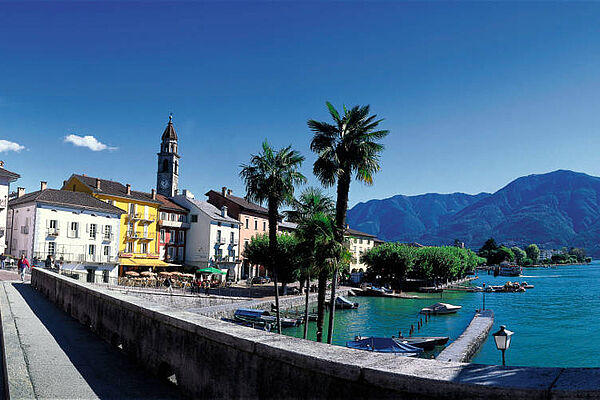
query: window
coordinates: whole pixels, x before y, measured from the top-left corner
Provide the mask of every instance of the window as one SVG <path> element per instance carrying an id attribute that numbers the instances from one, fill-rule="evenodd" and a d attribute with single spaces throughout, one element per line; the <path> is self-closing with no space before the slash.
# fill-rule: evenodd
<path id="1" fill-rule="evenodd" d="M 363 239 L 359 239 L 359 244 L 362 244 L 363 243 Z"/>
<path id="2" fill-rule="evenodd" d="M 89 227 L 89 234 L 90 239 L 96 239 L 97 225 L 95 224 L 90 224 Z"/>
<path id="3" fill-rule="evenodd" d="M 215 250 L 215 253 L 216 257 L 221 258 L 223 253 L 221 248 L 219 248 Z"/>
<path id="4" fill-rule="evenodd" d="M 172 230 L 168 233 L 170 233 L 169 239 L 169 243 L 172 244 L 175 242 L 175 232 L 176 231 Z"/>
<path id="5" fill-rule="evenodd" d="M 165 231 L 166 230 L 162 229 L 160 231 L 160 240 L 163 244 L 165 241 Z"/>
<path id="6" fill-rule="evenodd" d="M 166 160 L 163 160 L 162 169 L 163 172 L 168 172 L 168 160 L 164 159 Z"/>
<path id="7" fill-rule="evenodd" d="M 110 256 L 110 246 L 104 246 L 103 250 L 103 254 L 106 256 Z"/>
<path id="8" fill-rule="evenodd" d="M 249 243 L 249 240 L 245 239 L 247 240 L 244 240 L 244 249 L 246 249 Z"/>
<path id="9" fill-rule="evenodd" d="M 95 245 L 89 245 L 88 248 L 88 254 L 91 255 L 95 255 Z"/>
<path id="10" fill-rule="evenodd" d="M 105 225 L 104 228 L 104 238 L 110 240 L 112 235 L 112 227 L 109 225 Z"/>
<path id="11" fill-rule="evenodd" d="M 78 222 L 71 222 L 70 225 L 69 237 L 73 238 L 77 238 L 78 236 Z"/>
<path id="12" fill-rule="evenodd" d="M 186 215 L 180 214 L 178 216 L 178 221 L 181 222 L 185 222 L 185 216 Z"/>
<path id="13" fill-rule="evenodd" d="M 133 242 L 128 242 L 126 248 L 127 253 L 133 253 Z"/>
<path id="14" fill-rule="evenodd" d="M 136 205 L 132 203 L 131 205 L 130 203 L 129 209 L 129 213 L 131 214 L 135 214 L 136 206 Z"/>
<path id="15" fill-rule="evenodd" d="M 263 232 L 266 231 L 266 223 L 267 222 L 263 221 Z"/>
<path id="16" fill-rule="evenodd" d="M 103 282 L 105 283 L 109 283 L 109 271 L 105 270 L 103 272 Z"/>
<path id="17" fill-rule="evenodd" d="M 249 220 L 247 217 L 245 220 L 245 229 L 249 229 Z"/>
<path id="18" fill-rule="evenodd" d="M 254 220 L 254 230 L 258 230 L 258 220 Z"/>
<path id="19" fill-rule="evenodd" d="M 142 243 L 141 246 L 141 252 L 143 253 L 147 253 L 148 251 L 148 244 L 146 243 Z"/>
<path id="20" fill-rule="evenodd" d="M 219 242 L 220 244 L 221 240 L 221 230 L 217 230 L 217 242 Z"/>
<path id="21" fill-rule="evenodd" d="M 230 243 L 234 243 L 234 232 L 230 232 Z"/>
<path id="22" fill-rule="evenodd" d="M 57 225 L 58 221 L 56 220 L 50 220 L 49 223 L 49 227 L 52 229 L 56 229 L 57 227 Z"/>
<path id="23" fill-rule="evenodd" d="M 166 218 L 166 213 L 164 212 L 160 212 L 160 218 L 161 220 L 165 220 Z"/>
<path id="24" fill-rule="evenodd" d="M 48 245 L 48 253 L 49 255 L 53 255 L 55 254 L 55 250 L 56 244 L 55 242 L 49 242 Z"/>
<path id="25" fill-rule="evenodd" d="M 217 223 L 219 227 L 222 226 L 222 222 L 219 222 Z"/>
<path id="26" fill-rule="evenodd" d="M 181 244 L 185 243 L 184 242 L 184 231 L 180 231 L 178 232 L 179 238 L 178 243 Z"/>
<path id="27" fill-rule="evenodd" d="M 172 213 L 170 213 L 170 219 L 171 221 L 175 221 L 176 219 L 176 214 Z"/>
<path id="28" fill-rule="evenodd" d="M 191 215 L 191 223 L 197 223 L 198 221 L 198 215 Z"/>

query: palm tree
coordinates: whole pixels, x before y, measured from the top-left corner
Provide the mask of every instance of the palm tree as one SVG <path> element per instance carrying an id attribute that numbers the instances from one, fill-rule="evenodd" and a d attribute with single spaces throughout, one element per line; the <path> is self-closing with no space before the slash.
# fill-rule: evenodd
<path id="1" fill-rule="evenodd" d="M 349 110 L 344 107 L 344 113 L 342 117 L 330 102 L 326 103 L 334 124 L 310 120 L 306 123 L 313 133 L 311 148 L 318 156 L 313 166 L 313 172 L 325 187 L 330 187 L 337 183 L 336 218 L 336 227 L 335 238 L 338 243 L 343 244 L 349 191 L 352 177 L 367 184 L 372 184 L 374 175 L 380 168 L 379 163 L 380 153 L 385 147 L 377 141 L 383 139 L 390 132 L 386 130 L 379 130 L 378 126 L 382 119 L 378 120 L 376 115 L 369 115 L 370 109 L 369 105 L 363 106 L 355 106 Z M 329 321 L 328 338 L 327 342 L 331 343 L 333 333 L 335 290 L 337 278 L 337 266 L 334 271 L 331 294 L 331 311 Z"/>
<path id="2" fill-rule="evenodd" d="M 292 210 L 285 213 L 290 221 L 298 223 L 298 227 L 295 233 L 299 240 L 299 248 L 303 256 L 306 267 L 304 272 L 306 284 L 304 339 L 307 339 L 308 327 L 308 315 L 309 293 L 311 273 L 316 270 L 324 271 L 324 279 L 319 279 L 318 306 L 317 331 L 317 340 L 322 342 L 322 331 L 324 319 L 324 309 L 326 282 L 327 277 L 328 253 L 327 249 L 334 240 L 335 223 L 333 216 L 334 206 L 331 198 L 325 195 L 321 189 L 312 187 L 304 190 L 298 201 L 294 202 Z"/>
<path id="3" fill-rule="evenodd" d="M 281 334 L 281 326 L 279 306 L 279 295 L 277 277 L 277 268 L 274 257 L 277 253 L 277 232 L 278 210 L 281 205 L 290 204 L 293 200 L 295 186 L 305 182 L 306 178 L 298 171 L 305 158 L 289 146 L 275 152 L 266 140 L 262 143 L 262 152 L 257 155 L 252 155 L 249 165 L 242 164 L 240 175 L 246 186 L 246 200 L 260 204 L 267 203 L 268 207 L 270 259 L 269 266 L 274 278 L 277 324 L 277 331 Z"/>

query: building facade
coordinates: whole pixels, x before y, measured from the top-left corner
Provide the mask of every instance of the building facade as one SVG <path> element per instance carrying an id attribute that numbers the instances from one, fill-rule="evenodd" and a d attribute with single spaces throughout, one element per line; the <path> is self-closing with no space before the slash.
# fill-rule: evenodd
<path id="1" fill-rule="evenodd" d="M 158 235 L 158 251 L 160 260 L 173 264 L 183 265 L 186 261 L 185 256 L 185 249 L 187 232 L 190 226 L 188 219 L 189 210 L 177 204 L 161 194 L 157 194 L 157 199 L 162 204 L 159 206 Z"/>
<path id="2" fill-rule="evenodd" d="M 227 279 L 237 281 L 241 279 L 239 242 L 240 224 L 237 220 L 228 216 L 227 207 L 223 205 L 220 209 L 207 202 L 198 200 L 191 192 L 184 190 L 182 195 L 178 195 L 172 198 L 174 202 L 189 210 L 190 227 L 187 233 L 187 239 L 185 255 L 186 264 L 199 268 L 214 267 L 227 272 Z"/>
<path id="3" fill-rule="evenodd" d="M 245 279 L 266 274 L 264 266 L 251 265 L 248 260 L 243 257 L 243 253 L 251 238 L 257 235 L 268 234 L 268 209 L 249 202 L 243 198 L 232 195 L 232 191 L 223 186 L 221 192 L 211 190 L 206 194 L 209 203 L 220 209 L 224 206 L 227 207 L 227 214 L 232 218 L 240 222 L 240 258 L 242 262 L 240 279 Z"/>
<path id="4" fill-rule="evenodd" d="M 42 181 L 40 190 L 26 195 L 22 189 L 17 196 L 9 201 L 8 225 L 9 229 L 8 241 L 9 245 L 7 252 L 16 258 L 23 254 L 35 265 L 42 265 L 49 255 L 53 256 L 57 262 L 63 262 L 62 270 L 69 271 L 78 276 L 84 276 L 86 280 L 92 282 L 102 280 L 107 282 L 110 277 L 117 278 L 118 250 L 118 240 L 121 226 L 120 221 L 123 211 L 88 194 L 77 192 L 70 192 L 46 188 L 46 183 Z"/>
<path id="5" fill-rule="evenodd" d="M 8 214 L 8 204 L 10 189 L 10 184 L 20 178 L 20 175 L 13 172 L 9 171 L 4 168 L 4 162 L 0 160 L 0 254 L 4 254 L 8 246 L 7 218 Z"/>
<path id="6" fill-rule="evenodd" d="M 179 168 L 178 139 L 172 121 L 172 116 L 169 116 L 169 122 L 161 138 L 161 144 L 160 151 L 158 154 L 157 184 L 156 186 L 158 193 L 166 197 L 171 197 L 177 194 L 178 190 Z"/>
<path id="7" fill-rule="evenodd" d="M 146 270 L 156 267 L 164 267 L 168 265 L 159 259 L 157 240 L 157 230 L 159 214 L 158 208 L 161 204 L 156 198 L 156 192 L 146 193 L 132 190 L 129 184 L 124 185 L 118 182 L 81 175 L 74 174 L 68 180 L 64 182 L 62 190 L 87 193 L 124 211 L 121 220 L 119 243 L 119 259 L 121 276 L 127 269 L 140 270 Z"/>
<path id="8" fill-rule="evenodd" d="M 383 242 L 376 237 L 376 236 L 347 227 L 346 231 L 344 235 L 354 260 L 350 265 L 350 272 L 365 272 L 368 266 L 359 260 L 363 253 L 373 248 L 377 244 Z"/>

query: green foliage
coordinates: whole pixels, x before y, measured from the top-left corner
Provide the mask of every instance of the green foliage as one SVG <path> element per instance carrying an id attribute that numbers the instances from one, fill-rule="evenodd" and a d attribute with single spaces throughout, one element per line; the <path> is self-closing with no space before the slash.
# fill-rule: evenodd
<path id="1" fill-rule="evenodd" d="M 525 266 L 530 266 L 534 265 L 534 264 L 533 260 L 527 257 L 522 260 L 522 265 Z"/>
<path id="2" fill-rule="evenodd" d="M 578 263 L 579 262 L 585 262 L 586 256 L 587 258 L 586 252 L 584 248 L 576 248 L 574 247 L 569 250 L 568 254 L 572 256 L 574 256 Z"/>
<path id="3" fill-rule="evenodd" d="M 515 258 L 514 261 L 519 265 L 523 265 L 523 262 L 526 257 L 527 259 L 527 255 L 525 251 L 520 248 L 516 246 L 514 246 L 510 249 L 513 253 Z"/>
<path id="4" fill-rule="evenodd" d="M 527 257 L 531 259 L 534 263 L 535 264 L 538 262 L 540 254 L 540 250 L 538 246 L 535 244 L 531 244 L 525 248 L 525 251 L 527 255 Z"/>
<path id="5" fill-rule="evenodd" d="M 415 248 L 397 243 L 386 243 L 375 247 L 364 253 L 360 260 L 368 265 L 368 274 L 372 276 L 397 286 L 408 277 L 412 278 L 429 280 L 434 279 L 456 279 L 474 270 L 476 266 L 486 261 L 471 250 L 452 246 Z"/>
<path id="6" fill-rule="evenodd" d="M 262 235 L 258 235 L 252 238 L 244 251 L 244 257 L 248 258 L 251 264 L 255 264 L 268 266 L 269 270 L 269 274 L 272 274 L 269 261 L 273 260 L 277 270 L 278 277 L 283 284 L 294 282 L 299 279 L 302 262 L 302 255 L 298 250 L 298 241 L 294 236 L 286 235 L 277 235 L 277 252 L 272 256 L 269 246 L 269 238 L 267 234 Z"/>

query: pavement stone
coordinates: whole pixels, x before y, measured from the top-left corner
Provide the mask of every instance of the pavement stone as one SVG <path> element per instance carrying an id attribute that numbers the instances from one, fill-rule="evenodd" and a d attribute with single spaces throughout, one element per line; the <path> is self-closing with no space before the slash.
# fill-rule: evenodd
<path id="1" fill-rule="evenodd" d="M 9 370 L 9 380 L 15 383 L 11 388 L 11 398 L 62 399 L 166 399 L 182 398 L 175 386 L 158 380 L 151 374 L 131 361 L 125 354 L 112 347 L 68 315 L 58 309 L 41 294 L 33 289 L 28 283 L 5 281 L 1 284 L 3 295 L 0 299 L 2 307 L 3 327 L 10 321 L 15 329 L 5 329 L 4 335 L 9 360 L 21 358 L 25 362 L 17 363 Z M 0 270 L 0 280 L 9 274 Z M 28 390 L 28 383 L 33 391 Z"/>

